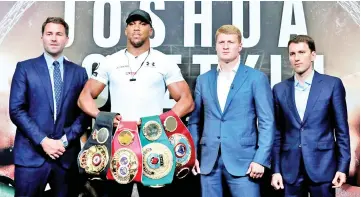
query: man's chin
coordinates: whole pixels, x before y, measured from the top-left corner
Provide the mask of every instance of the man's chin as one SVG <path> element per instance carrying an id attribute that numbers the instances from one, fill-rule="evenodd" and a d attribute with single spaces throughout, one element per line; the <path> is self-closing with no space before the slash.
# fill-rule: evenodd
<path id="1" fill-rule="evenodd" d="M 131 41 L 132 46 L 136 48 L 140 48 L 142 45 L 143 47 L 144 41 L 140 41 L 136 42 Z"/>

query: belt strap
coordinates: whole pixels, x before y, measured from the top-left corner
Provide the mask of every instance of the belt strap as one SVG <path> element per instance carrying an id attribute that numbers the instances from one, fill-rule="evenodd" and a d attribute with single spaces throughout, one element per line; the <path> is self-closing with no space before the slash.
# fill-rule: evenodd
<path id="1" fill-rule="evenodd" d="M 79 172 L 88 174 L 96 177 L 105 178 L 107 172 L 109 168 L 109 161 L 111 153 L 111 140 L 113 129 L 113 121 L 115 116 L 119 114 L 115 113 L 107 112 L 100 112 L 97 116 L 95 122 L 93 130 L 87 141 L 78 156 L 78 160 Z"/>
<path id="2" fill-rule="evenodd" d="M 146 186 L 157 187 L 161 187 L 166 184 L 170 184 L 173 180 L 174 173 L 175 169 L 175 156 L 173 148 L 166 135 L 160 120 L 159 116 L 150 116 L 141 118 L 141 127 L 140 138 L 142 146 L 143 158 L 143 171 L 142 184 Z"/>
<path id="3" fill-rule="evenodd" d="M 117 128 L 112 141 L 112 158 L 110 164 L 110 169 L 107 174 L 107 180 L 115 180 L 121 184 L 125 184 L 129 183 L 133 181 L 137 182 L 141 182 L 142 174 L 142 151 L 139 136 L 137 122 L 132 122 L 120 121 Z"/>
<path id="4" fill-rule="evenodd" d="M 176 158 L 176 163 L 175 176 L 180 179 L 181 179 L 187 176 L 194 165 L 196 156 L 195 147 L 193 139 L 189 131 L 180 118 L 171 110 L 167 111 L 169 112 L 163 113 L 160 117 L 161 121 L 165 128 L 166 134 L 174 149 L 175 154 Z"/>

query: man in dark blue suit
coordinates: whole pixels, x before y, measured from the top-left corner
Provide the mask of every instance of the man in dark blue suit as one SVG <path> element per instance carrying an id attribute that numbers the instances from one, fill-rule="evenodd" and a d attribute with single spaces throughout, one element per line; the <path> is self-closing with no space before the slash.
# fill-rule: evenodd
<path id="1" fill-rule="evenodd" d="M 313 70 L 312 63 L 316 57 L 315 43 L 311 37 L 304 35 L 299 35 L 289 41 L 288 45 L 289 57 L 290 62 L 295 72 L 294 76 L 274 86 L 273 91 L 275 104 L 276 124 L 277 127 L 273 152 L 273 162 L 272 167 L 274 172 L 271 184 L 276 189 L 285 189 L 285 196 L 308 196 L 308 191 L 312 196 L 319 197 L 324 197 L 335 196 L 335 188 L 339 187 L 346 182 L 346 176 L 348 172 L 350 160 L 350 143 L 345 96 L 345 90 L 342 82 L 339 78 L 321 74 Z"/>
<path id="2" fill-rule="evenodd" d="M 45 52 L 39 57 L 17 63 L 11 86 L 10 101 L 9 107 L 11 120 L 17 127 L 14 145 L 15 183 L 15 196 L 42 196 L 47 183 L 49 183 L 54 196 L 69 196 L 68 189 L 72 176 L 69 169 L 76 164 L 76 158 L 80 148 L 80 137 L 85 128 L 87 121 L 85 114 L 78 108 L 77 103 L 78 96 L 87 80 L 87 75 L 85 69 L 65 59 L 62 53 L 65 46 L 68 40 L 68 34 L 69 28 L 67 24 L 62 18 L 54 17 L 50 17 L 43 23 L 42 30 L 42 39 Z"/>
<path id="3" fill-rule="evenodd" d="M 242 48 L 242 36 L 240 30 L 232 25 L 224 25 L 216 31 L 216 49 L 219 63 L 217 69 L 213 69 L 198 77 L 194 94 L 195 100 L 195 108 L 190 117 L 188 127 L 196 144 L 201 153 L 199 157 L 200 167 L 197 159 L 193 174 L 201 174 L 202 197 L 223 197 L 223 184 L 228 186 L 232 197 L 256 197 L 260 196 L 259 180 L 263 175 L 265 167 L 270 168 L 271 164 L 270 160 L 275 128 L 272 93 L 266 74 L 240 63 L 240 52 Z M 221 181 L 224 176 L 225 182 Z"/>

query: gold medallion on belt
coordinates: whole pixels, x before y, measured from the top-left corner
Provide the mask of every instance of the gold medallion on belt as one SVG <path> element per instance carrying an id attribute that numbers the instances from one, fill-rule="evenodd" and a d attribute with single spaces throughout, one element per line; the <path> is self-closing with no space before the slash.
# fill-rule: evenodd
<path id="1" fill-rule="evenodd" d="M 160 124 L 156 121 L 149 121 L 145 123 L 143 127 L 143 133 L 145 137 L 146 138 L 151 141 L 153 141 L 158 140 L 162 133 L 162 129 Z"/>
<path id="2" fill-rule="evenodd" d="M 97 175 L 102 171 L 104 170 L 107 165 L 109 161 L 109 157 L 107 148 L 103 145 L 93 145 L 88 149 L 82 152 L 79 157 L 80 161 L 80 167 L 82 167 L 89 174 L 93 174 Z"/>
<path id="3" fill-rule="evenodd" d="M 160 179 L 164 177 L 171 171 L 173 164 L 173 157 L 172 153 L 167 146 L 163 145 L 164 144 L 154 142 L 147 145 L 142 148 L 143 154 L 143 174 L 149 178 L 154 179 Z"/>
<path id="4" fill-rule="evenodd" d="M 126 184 L 132 181 L 135 177 L 138 171 L 138 159 L 135 153 L 131 150 L 127 148 L 121 148 L 115 152 L 111 161 L 111 165 L 110 166 L 112 175 L 117 182 L 121 184 Z"/>

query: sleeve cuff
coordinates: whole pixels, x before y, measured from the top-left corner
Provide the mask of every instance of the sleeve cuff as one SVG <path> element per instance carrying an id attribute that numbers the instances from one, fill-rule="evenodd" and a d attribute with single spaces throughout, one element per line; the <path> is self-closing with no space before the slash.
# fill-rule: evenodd
<path id="1" fill-rule="evenodd" d="M 66 148 L 68 145 L 68 141 L 66 135 L 67 134 L 64 134 L 61 139 L 62 142 L 64 147 Z"/>

